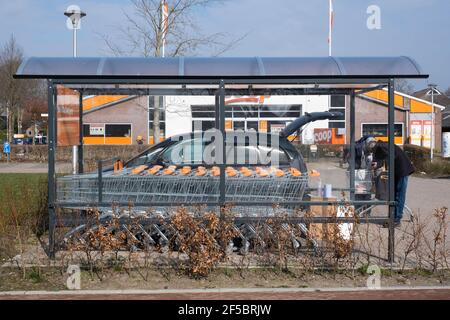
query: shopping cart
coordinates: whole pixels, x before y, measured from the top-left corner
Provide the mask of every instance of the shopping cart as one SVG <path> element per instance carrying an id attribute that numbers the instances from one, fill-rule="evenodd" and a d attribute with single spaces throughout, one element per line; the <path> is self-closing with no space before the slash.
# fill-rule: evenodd
<path id="1" fill-rule="evenodd" d="M 355 177 L 355 190 L 354 192 L 355 196 L 355 200 L 360 201 L 367 201 L 372 199 L 373 181 L 373 177 L 372 170 L 366 169 L 356 169 L 354 179 Z M 355 205 L 355 215 L 360 216 L 367 215 L 371 213 L 372 206 L 364 205 Z M 350 185 L 350 171 L 346 171 L 348 185 Z"/>
<path id="2" fill-rule="evenodd" d="M 388 172 L 384 170 L 379 170 L 357 169 L 355 172 L 355 200 L 372 200 L 372 198 L 383 201 L 387 201 L 389 198 Z M 359 217 L 370 215 L 375 205 L 355 205 L 355 212 Z M 414 216 L 412 211 L 406 204 L 404 207 L 404 214 L 406 214 L 410 217 L 410 221 L 412 221 Z M 347 171 L 347 177 L 349 182 L 349 171 Z"/>

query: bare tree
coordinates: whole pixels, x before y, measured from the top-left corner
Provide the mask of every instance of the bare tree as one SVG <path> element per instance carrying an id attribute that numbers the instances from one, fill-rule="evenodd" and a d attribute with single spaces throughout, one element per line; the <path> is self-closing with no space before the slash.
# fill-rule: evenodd
<path id="1" fill-rule="evenodd" d="M 395 82 L 395 90 L 400 92 L 408 94 L 412 94 L 414 91 L 414 86 L 406 80 L 404 79 L 397 79 Z"/>
<path id="2" fill-rule="evenodd" d="M 114 39 L 106 35 L 100 35 L 104 41 L 109 51 L 118 56 L 126 56 L 135 55 L 147 57 L 162 57 L 163 42 L 165 45 L 165 56 L 172 56 L 194 55 L 201 51 L 208 50 L 214 57 L 231 49 L 243 38 L 228 40 L 228 35 L 224 33 L 203 34 L 194 18 L 194 10 L 200 7 L 204 7 L 216 3 L 223 2 L 223 0 L 167 0 L 168 8 L 165 23 L 163 23 L 162 8 L 164 1 L 158 0 L 130 0 L 133 6 L 133 13 L 124 12 L 126 19 L 127 25 L 118 27 L 119 38 Z"/>
<path id="3" fill-rule="evenodd" d="M 220 55 L 234 47 L 245 35 L 237 39 L 229 40 L 227 34 L 223 33 L 203 34 L 195 20 L 194 10 L 216 3 L 224 1 L 222 0 L 130 0 L 133 6 L 133 13 L 124 12 L 127 24 L 118 28 L 119 37 L 114 39 L 106 35 L 100 35 L 104 41 L 109 51 L 118 56 L 126 56 L 135 55 L 147 57 L 162 57 L 163 46 L 165 51 L 164 56 L 173 56 L 194 55 L 200 52 L 209 52 L 214 56 Z M 155 97 L 153 117 L 153 134 L 155 143 L 159 141 L 160 133 L 160 107 L 162 103 L 161 97 Z M 163 7 L 167 3 L 167 10 L 164 18 L 163 14 Z"/>
<path id="4" fill-rule="evenodd" d="M 6 112 L 7 118 L 7 131 L 8 141 L 11 142 L 13 137 L 15 120 L 17 124 L 17 132 L 21 134 L 24 113 L 26 102 L 34 99 L 37 95 L 41 95 L 42 91 L 38 86 L 38 80 L 22 80 L 14 79 L 13 77 L 23 60 L 23 51 L 17 43 L 13 34 L 10 38 L 3 46 L 0 55 L 0 104 Z"/>
<path id="5" fill-rule="evenodd" d="M 11 142 L 13 133 L 14 123 L 14 118 L 17 118 L 18 122 L 18 130 L 20 130 L 21 122 L 21 116 L 20 107 L 23 97 L 22 86 L 23 82 L 13 79 L 13 76 L 23 59 L 23 54 L 21 49 L 19 48 L 13 35 L 12 35 L 5 45 L 3 46 L 0 57 L 0 103 L 6 111 L 7 121 L 7 134 L 9 142 Z"/>
<path id="6" fill-rule="evenodd" d="M 41 114 L 47 112 L 47 101 L 46 82 L 42 80 L 34 80 L 30 85 L 27 96 L 24 100 L 23 115 L 22 119 L 24 128 L 31 128 L 34 137 L 35 136 L 47 127 L 47 123 L 46 118 L 42 118 Z M 33 144 L 35 144 L 35 139 L 33 139 Z"/>
<path id="7" fill-rule="evenodd" d="M 449 97 L 450 97 L 450 88 L 449 86 L 445 92 L 446 96 Z"/>

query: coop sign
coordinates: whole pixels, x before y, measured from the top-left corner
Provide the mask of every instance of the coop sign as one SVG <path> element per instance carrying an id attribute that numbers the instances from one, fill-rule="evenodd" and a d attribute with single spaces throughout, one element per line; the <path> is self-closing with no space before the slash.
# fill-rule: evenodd
<path id="1" fill-rule="evenodd" d="M 332 130 L 330 129 L 315 129 L 314 132 L 314 140 L 316 144 L 328 144 L 331 142 L 332 138 Z"/>
<path id="2" fill-rule="evenodd" d="M 92 126 L 91 124 L 90 129 L 90 134 L 91 136 L 95 136 L 99 135 L 102 136 L 104 135 L 104 127 L 102 126 Z"/>

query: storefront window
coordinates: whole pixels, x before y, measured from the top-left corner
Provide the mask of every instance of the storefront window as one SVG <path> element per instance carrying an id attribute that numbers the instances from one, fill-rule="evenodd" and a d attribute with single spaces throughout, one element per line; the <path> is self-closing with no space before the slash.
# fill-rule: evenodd
<path id="1" fill-rule="evenodd" d="M 153 138 L 154 118 L 154 116 L 155 96 L 150 96 L 149 99 L 149 135 L 152 140 Z M 160 138 L 165 138 L 165 110 L 162 108 L 160 108 L 159 113 L 159 120 L 160 134 Z M 158 98 L 160 106 L 162 101 L 163 97 L 159 96 Z"/>
<path id="2" fill-rule="evenodd" d="M 108 137 L 131 137 L 131 125 L 129 124 L 105 124 L 105 136 Z"/>
<path id="3" fill-rule="evenodd" d="M 386 124 L 362 124 L 362 135 L 368 135 L 376 137 L 387 137 L 388 135 L 388 125 Z M 395 124 L 394 136 L 397 137 L 402 137 L 403 133 L 403 124 Z"/>

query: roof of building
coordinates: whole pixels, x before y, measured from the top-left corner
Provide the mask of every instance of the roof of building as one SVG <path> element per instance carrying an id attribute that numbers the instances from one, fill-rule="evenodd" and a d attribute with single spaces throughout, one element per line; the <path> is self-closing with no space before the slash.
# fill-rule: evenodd
<path id="1" fill-rule="evenodd" d="M 136 98 L 136 96 L 128 95 L 103 95 L 97 96 L 87 96 L 83 97 L 83 113 L 86 114 L 100 110 L 104 108 L 111 107 L 116 105 L 130 100 Z"/>
<path id="2" fill-rule="evenodd" d="M 394 103 L 395 107 L 401 109 L 406 110 L 406 105 L 410 106 L 409 107 L 409 111 L 413 113 L 427 113 L 431 112 L 431 102 L 397 91 L 395 91 L 394 98 Z M 364 93 L 361 97 L 378 102 L 384 105 L 387 105 L 388 99 L 388 92 L 386 88 L 374 90 Z M 442 111 L 446 107 L 434 102 L 434 107 Z M 405 99 L 410 99 L 409 104 L 405 104 Z"/>
<path id="3" fill-rule="evenodd" d="M 435 103 L 443 106 L 446 107 L 450 106 L 450 98 L 445 95 L 446 94 L 442 92 L 438 90 L 437 89 L 438 94 L 434 94 L 433 98 L 434 102 Z M 430 90 L 429 88 L 425 88 L 425 89 L 420 90 L 413 93 L 413 96 L 419 98 L 423 100 L 430 101 L 431 103 L 431 94 L 428 94 Z"/>
<path id="4" fill-rule="evenodd" d="M 433 100 L 435 104 L 438 104 L 445 107 L 445 110 L 442 111 L 442 126 L 446 128 L 450 128 L 450 98 L 445 95 L 446 94 L 438 90 L 438 94 L 434 94 L 433 96 Z M 431 101 L 431 94 L 429 94 L 430 90 L 430 88 L 425 88 L 414 93 L 413 95 L 418 98 L 423 99 L 421 100 Z"/>
<path id="5" fill-rule="evenodd" d="M 409 57 L 402 56 L 400 57 L 260 57 L 185 57 L 151 58 L 130 57 L 124 58 L 115 57 L 109 58 L 95 57 L 91 58 L 33 57 L 24 60 L 17 71 L 16 78 L 74 78 L 112 79 L 117 78 L 167 79 L 202 78 L 274 78 L 278 77 L 299 78 L 410 78 L 425 78 L 429 76 L 423 73 L 417 63 Z"/>

